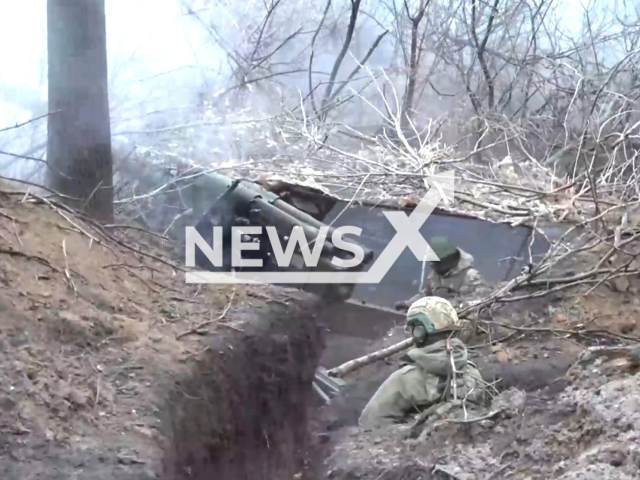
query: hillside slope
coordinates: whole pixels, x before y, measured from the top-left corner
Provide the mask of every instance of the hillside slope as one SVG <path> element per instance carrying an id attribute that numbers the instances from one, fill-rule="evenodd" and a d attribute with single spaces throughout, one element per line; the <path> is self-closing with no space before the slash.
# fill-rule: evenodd
<path id="1" fill-rule="evenodd" d="M 287 306 L 306 297 L 298 292 L 261 286 L 185 285 L 182 269 L 164 257 L 163 239 L 148 232 L 122 227 L 102 227 L 41 196 L 0 187 L 0 456 L 0 478 L 10 480 L 90 478 L 99 479 L 153 478 L 160 473 L 162 449 L 167 445 L 161 421 L 165 396 L 175 395 L 176 381 L 185 377 L 210 348 L 209 333 L 219 338 L 238 335 L 251 307 Z M 310 324 L 299 333 L 309 337 Z"/>

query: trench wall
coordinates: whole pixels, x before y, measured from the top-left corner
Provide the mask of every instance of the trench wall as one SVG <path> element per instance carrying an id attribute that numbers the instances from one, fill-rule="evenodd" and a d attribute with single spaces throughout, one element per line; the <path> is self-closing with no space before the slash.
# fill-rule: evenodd
<path id="1" fill-rule="evenodd" d="M 169 440 L 164 461 L 165 480 L 243 480 L 291 478 L 303 470 L 308 439 L 308 416 L 310 407 L 315 400 L 312 384 L 323 346 L 322 336 L 315 317 L 319 308 L 315 299 L 309 298 L 304 301 L 294 302 L 289 306 L 273 303 L 259 307 L 253 306 L 228 312 L 232 318 L 242 320 L 233 324 L 243 332 L 226 328 L 209 341 L 209 348 L 183 378 L 179 379 L 168 396 L 165 429 Z"/>

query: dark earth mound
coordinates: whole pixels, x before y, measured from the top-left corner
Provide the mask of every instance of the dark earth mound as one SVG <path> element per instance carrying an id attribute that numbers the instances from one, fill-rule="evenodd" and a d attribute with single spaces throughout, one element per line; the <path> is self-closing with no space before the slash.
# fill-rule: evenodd
<path id="1" fill-rule="evenodd" d="M 279 304 L 271 304 L 261 308 L 247 308 L 233 316 L 246 320 L 241 324 L 233 324 L 243 332 L 231 330 L 229 334 L 212 338 L 208 349 L 194 365 L 190 374 L 178 382 L 169 395 L 167 417 L 167 436 L 170 440 L 165 461 L 165 478 L 173 480 L 192 479 L 239 480 L 291 478 L 303 471 L 307 441 L 307 415 L 313 396 L 312 383 L 322 349 L 322 344 L 314 318 L 316 308 L 310 299 L 309 303 L 286 307 Z"/>

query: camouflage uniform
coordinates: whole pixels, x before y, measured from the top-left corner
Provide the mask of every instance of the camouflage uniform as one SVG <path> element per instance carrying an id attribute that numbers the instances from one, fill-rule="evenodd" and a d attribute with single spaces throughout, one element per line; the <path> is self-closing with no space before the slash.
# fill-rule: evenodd
<path id="1" fill-rule="evenodd" d="M 451 300 L 463 297 L 467 297 L 479 291 L 484 282 L 481 274 L 473 266 L 474 259 L 472 255 L 460 249 L 444 238 L 437 237 L 431 240 L 431 245 L 436 255 L 440 258 L 440 262 L 430 262 L 433 270 L 426 278 L 424 290 L 405 302 L 396 303 L 396 310 L 405 310 L 414 302 L 424 296 L 437 296 Z"/>
<path id="2" fill-rule="evenodd" d="M 447 300 L 437 297 L 423 297 L 412 305 L 407 314 L 407 324 L 414 331 L 418 326 L 426 329 L 426 338 L 420 340 L 414 335 L 416 346 L 407 352 L 406 359 L 408 364 L 389 376 L 379 388 L 365 407 L 359 419 L 359 425 L 364 428 L 373 428 L 400 422 L 410 413 L 418 413 L 418 408 L 423 409 L 442 401 L 449 377 L 452 373 L 451 366 L 452 356 L 456 372 L 455 379 L 451 378 L 451 383 L 455 382 L 458 398 L 467 398 L 467 401 L 482 403 L 485 397 L 484 383 L 478 369 L 469 361 L 467 350 L 461 338 L 444 338 L 428 345 L 429 336 L 437 335 L 441 336 L 452 330 L 463 336 L 468 330 L 467 324 L 459 320 L 455 310 Z M 454 390 L 450 387 L 449 394 Z"/>

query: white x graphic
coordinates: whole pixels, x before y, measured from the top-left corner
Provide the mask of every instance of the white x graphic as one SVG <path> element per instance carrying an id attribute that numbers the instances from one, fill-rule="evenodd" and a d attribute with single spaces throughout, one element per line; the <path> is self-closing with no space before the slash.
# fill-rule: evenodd
<path id="1" fill-rule="evenodd" d="M 402 253 L 404 249 L 408 247 L 420 262 L 425 261 L 438 261 L 440 260 L 419 231 L 422 226 L 441 200 L 449 201 L 453 198 L 454 188 L 454 178 L 453 171 L 433 176 L 426 184 L 431 185 L 427 192 L 409 216 L 401 211 L 387 211 L 383 213 L 396 230 L 396 234 L 368 272 L 366 272 L 366 281 L 373 283 L 379 283 Z"/>
<path id="2" fill-rule="evenodd" d="M 388 211 L 383 213 L 396 230 L 397 232 L 387 248 L 392 248 L 401 252 L 408 247 L 420 262 L 426 257 L 426 261 L 438 261 L 439 259 L 435 254 L 419 230 L 436 207 L 441 199 L 440 193 L 432 187 L 420 201 L 418 205 L 408 217 L 403 211 Z"/>

